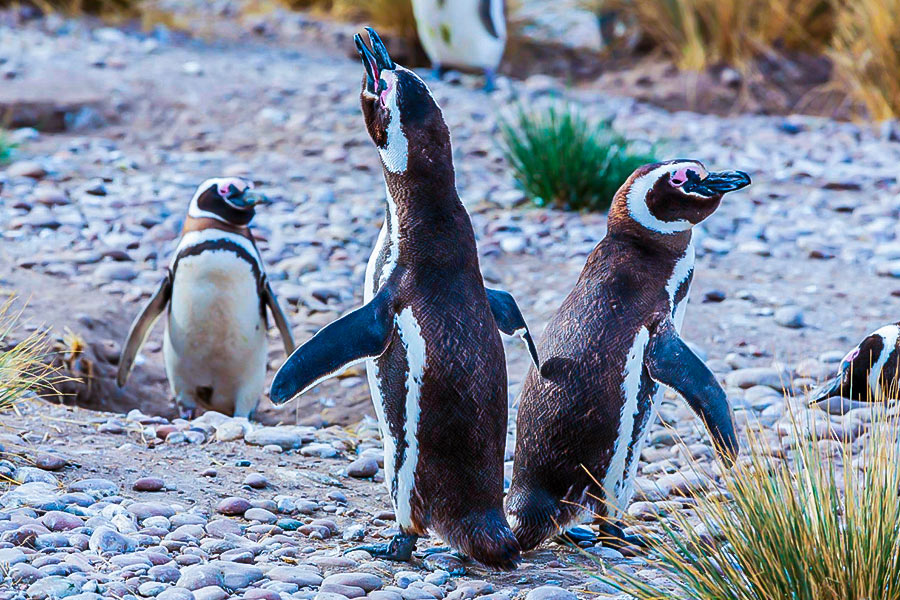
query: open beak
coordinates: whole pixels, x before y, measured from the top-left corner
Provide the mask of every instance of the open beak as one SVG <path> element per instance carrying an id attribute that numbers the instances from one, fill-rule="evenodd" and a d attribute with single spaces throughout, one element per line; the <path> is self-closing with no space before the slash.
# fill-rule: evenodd
<path id="1" fill-rule="evenodd" d="M 705 178 L 701 179 L 692 171 L 688 171 L 689 181 L 685 184 L 683 189 L 688 192 L 697 193 L 706 196 L 715 196 L 738 190 L 750 185 L 751 179 L 747 173 L 740 171 L 725 171 L 711 172 Z M 693 179 L 690 174 L 694 174 Z"/>
<path id="2" fill-rule="evenodd" d="M 354 40 L 366 71 L 366 90 L 370 93 L 376 95 L 386 88 L 386 84 L 380 76 L 383 70 L 393 70 L 396 66 L 390 57 L 385 45 L 375 30 L 370 27 L 365 27 L 372 47 L 371 51 L 359 33 L 354 36 Z"/>

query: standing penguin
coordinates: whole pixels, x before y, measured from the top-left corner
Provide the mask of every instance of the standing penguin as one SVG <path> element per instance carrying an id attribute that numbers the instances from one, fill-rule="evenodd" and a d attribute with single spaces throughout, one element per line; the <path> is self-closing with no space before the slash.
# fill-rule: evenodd
<path id="1" fill-rule="evenodd" d="M 238 178 L 217 178 L 203 182 L 192 198 L 180 240 L 160 287 L 133 323 L 120 357 L 117 381 L 120 387 L 124 386 L 140 350 L 156 320 L 166 311 L 167 321 L 163 347 L 167 376 L 179 410 L 186 416 L 193 416 L 199 408 L 249 418 L 255 410 L 265 386 L 267 351 L 267 331 L 266 307 L 271 311 L 282 338 L 286 354 L 290 354 L 294 348 L 290 326 L 265 275 L 264 266 L 249 227 L 261 196 L 251 191 L 253 184 Z"/>
<path id="2" fill-rule="evenodd" d="M 635 171 L 615 195 L 609 214 L 607 235 L 590 254 L 578 282 L 549 323 L 538 348 L 544 359 L 541 369 L 529 371 L 520 398 L 513 477 L 506 503 L 510 523 L 523 551 L 531 549 L 567 525 L 591 514 L 604 521 L 600 531 L 612 544 L 639 543 L 638 538 L 626 537 L 616 522 L 631 499 L 636 469 L 657 404 L 659 383 L 678 391 L 707 426 L 717 450 L 729 459 L 737 455 L 738 447 L 731 410 L 725 395 L 712 373 L 679 336 L 695 264 L 691 228 L 714 212 L 724 193 L 746 187 L 751 179 L 740 171 L 708 172 L 701 163 L 687 159 L 643 166 Z"/>
<path id="3" fill-rule="evenodd" d="M 438 76 L 447 68 L 473 69 L 483 71 L 486 78 L 485 89 L 489 91 L 494 88 L 494 77 L 501 60 L 506 44 L 505 0 L 412 0 L 419 38 Z"/>
<path id="4" fill-rule="evenodd" d="M 866 337 L 844 357 L 835 376 L 812 393 L 810 397 L 810 404 L 818 404 L 825 408 L 830 408 L 827 404 L 840 411 L 842 407 L 847 410 L 853 407 L 853 403 L 843 403 L 839 400 L 833 403 L 826 403 L 831 399 L 847 399 L 857 402 L 895 400 L 900 392 L 900 323 L 895 323 L 880 328 Z"/>
<path id="5" fill-rule="evenodd" d="M 387 193 L 386 218 L 365 272 L 364 305 L 325 327 L 292 354 L 274 377 L 269 397 L 276 403 L 284 403 L 355 363 L 366 360 L 369 385 L 385 448 L 385 480 L 401 532 L 388 544 L 363 548 L 391 560 L 409 560 L 418 538 L 431 529 L 454 548 L 488 566 L 513 569 L 520 550 L 502 512 L 503 464 L 507 424 L 507 380 L 504 351 L 498 330 L 522 335 L 537 361 L 527 328 L 512 295 L 484 288 L 471 221 L 456 191 L 449 132 L 441 111 L 423 81 L 411 71 L 393 63 L 377 34 L 369 28 L 371 51 L 358 34 L 355 40 L 366 70 L 361 93 L 362 115 L 382 161 Z"/>

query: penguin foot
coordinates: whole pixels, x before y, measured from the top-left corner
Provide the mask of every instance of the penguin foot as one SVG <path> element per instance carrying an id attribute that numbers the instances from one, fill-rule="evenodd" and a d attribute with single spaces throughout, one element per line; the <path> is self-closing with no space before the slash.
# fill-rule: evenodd
<path id="1" fill-rule="evenodd" d="M 619 550 L 626 549 L 633 547 L 645 548 L 649 546 L 648 540 L 643 536 L 626 534 L 622 528 L 615 524 L 606 522 L 599 527 L 599 534 L 597 537 L 597 541 L 605 546 Z"/>
<path id="2" fill-rule="evenodd" d="M 368 552 L 374 557 L 392 561 L 405 562 L 410 562 L 418 537 L 417 535 L 407 534 L 400 532 L 388 543 L 358 546 L 346 551 L 345 553 L 357 550 L 363 550 Z"/>
<path id="3" fill-rule="evenodd" d="M 583 544 L 593 546 L 599 539 L 598 535 L 589 527 L 585 526 L 575 526 L 553 537 L 552 541 L 561 545 L 575 545 L 580 546 Z"/>
<path id="4" fill-rule="evenodd" d="M 496 84 L 496 72 L 492 69 L 486 69 L 484 73 L 485 79 L 485 83 L 483 89 L 484 93 L 491 93 L 497 89 Z"/>

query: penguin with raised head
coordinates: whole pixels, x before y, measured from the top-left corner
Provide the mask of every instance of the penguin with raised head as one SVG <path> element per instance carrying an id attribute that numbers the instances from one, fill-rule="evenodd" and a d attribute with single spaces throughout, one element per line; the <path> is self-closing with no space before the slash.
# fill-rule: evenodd
<path id="1" fill-rule="evenodd" d="M 831 379 L 810 394 L 810 404 L 817 404 L 831 411 L 845 412 L 855 405 L 850 402 L 842 402 L 841 398 L 857 402 L 896 400 L 900 391 L 900 323 L 894 323 L 880 328 L 867 336 L 842 359 L 837 372 Z"/>
<path id="2" fill-rule="evenodd" d="M 494 79 L 505 48 L 507 36 L 505 10 L 505 0 L 411 0 L 420 41 L 434 68 L 436 74 L 439 78 L 446 68 L 482 71 L 485 75 L 485 90 L 494 90 Z"/>
<path id="3" fill-rule="evenodd" d="M 512 295 L 484 287 L 471 220 L 456 191 L 449 132 L 441 111 L 424 82 L 415 73 L 393 63 L 377 33 L 368 28 L 371 50 L 358 35 L 355 40 L 367 74 L 362 81 L 361 101 L 366 127 L 380 155 L 387 191 L 386 218 L 365 272 L 364 305 L 325 327 L 290 356 L 273 379 L 269 398 L 280 405 L 357 362 L 366 361 L 369 385 L 385 448 L 385 479 L 400 531 L 389 544 L 363 547 L 378 557 L 409 561 L 418 539 L 430 529 L 456 550 L 491 567 L 513 569 L 520 550 L 503 514 L 503 464 L 507 425 L 507 377 L 503 345 L 498 331 L 521 334 L 538 362 L 526 325 Z"/>
<path id="4" fill-rule="evenodd" d="M 166 327 L 163 350 L 167 376 L 179 410 L 186 417 L 195 416 L 199 410 L 211 410 L 238 417 L 252 417 L 264 390 L 268 347 L 266 307 L 271 311 L 282 338 L 286 355 L 295 349 L 290 326 L 266 277 L 264 265 L 249 226 L 262 195 L 252 192 L 252 183 L 239 178 L 215 178 L 202 183 L 191 200 L 179 242 L 159 288 L 134 321 L 120 356 L 117 381 L 120 387 L 125 385 L 138 353 L 158 318 L 166 312 Z"/>
<path id="5" fill-rule="evenodd" d="M 725 394 L 712 373 L 679 336 L 695 265 L 691 228 L 715 211 L 725 193 L 746 187 L 751 179 L 741 171 L 709 172 L 699 161 L 678 160 L 644 166 L 636 170 L 616 193 L 608 217 L 608 232 L 589 256 L 577 283 L 549 323 L 537 348 L 544 360 L 541 369 L 531 369 L 521 391 L 512 483 L 505 503 L 510 523 L 523 551 L 532 549 L 548 537 L 589 516 L 601 521 L 600 534 L 612 545 L 634 544 L 641 540 L 624 534 L 618 521 L 631 499 L 637 464 L 656 410 L 660 383 L 680 393 L 708 428 L 716 449 L 729 461 L 739 452 L 733 417 Z"/>

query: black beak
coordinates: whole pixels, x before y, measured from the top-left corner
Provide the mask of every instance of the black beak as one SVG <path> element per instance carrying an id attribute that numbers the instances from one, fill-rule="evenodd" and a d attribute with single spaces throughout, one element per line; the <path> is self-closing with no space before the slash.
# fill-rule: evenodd
<path id="1" fill-rule="evenodd" d="M 813 391 L 810 395 L 809 402 L 809 406 L 813 406 L 830 398 L 840 397 L 841 395 L 844 373 L 842 369 L 837 375 Z"/>
<path id="2" fill-rule="evenodd" d="M 692 171 L 688 171 L 688 181 L 683 188 L 686 192 L 697 193 L 706 196 L 715 196 L 738 190 L 750 185 L 751 179 L 747 173 L 740 171 L 722 171 L 709 173 L 706 178 L 702 179 Z"/>
<path id="3" fill-rule="evenodd" d="M 386 84 L 380 77 L 381 72 L 385 70 L 393 70 L 396 66 L 390 57 L 385 45 L 375 30 L 370 27 L 366 27 L 372 47 L 371 51 L 358 33 L 354 37 L 357 49 L 366 70 L 366 90 L 373 94 L 377 94 L 385 88 Z"/>

